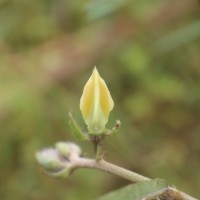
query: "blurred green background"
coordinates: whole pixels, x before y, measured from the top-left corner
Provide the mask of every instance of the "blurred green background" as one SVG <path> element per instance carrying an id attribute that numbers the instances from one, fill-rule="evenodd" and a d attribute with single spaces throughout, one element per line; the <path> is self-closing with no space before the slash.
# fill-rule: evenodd
<path id="1" fill-rule="evenodd" d="M 56 142 L 62 140 L 75 141 L 83 147 L 86 156 L 92 156 L 92 145 L 84 142 L 77 141 L 72 137 L 68 125 L 67 113 L 71 109 L 80 123 L 84 125 L 79 108 L 79 101 L 83 87 L 92 72 L 92 68 L 96 65 L 101 75 L 106 81 L 115 102 L 115 107 L 111 114 L 108 127 L 112 127 L 116 119 L 120 119 L 122 123 L 120 134 L 106 140 L 107 160 L 152 178 L 163 178 L 174 184 L 178 188 L 198 198 L 200 194 L 200 57 L 200 3 L 196 0 L 132 0 L 92 0 L 0 0 L 0 154 L 0 198 L 6 200 L 69 200 L 87 200 L 94 199 L 100 195 L 130 183 L 115 176 L 92 170 L 77 170 L 68 180 L 56 180 L 43 174 L 42 170 L 35 161 L 35 152 L 44 147 L 52 146 Z"/>

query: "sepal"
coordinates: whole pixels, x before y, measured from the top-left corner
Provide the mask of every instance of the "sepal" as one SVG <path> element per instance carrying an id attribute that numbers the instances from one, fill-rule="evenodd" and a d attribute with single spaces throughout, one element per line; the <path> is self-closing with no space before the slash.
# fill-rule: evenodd
<path id="1" fill-rule="evenodd" d="M 73 117 L 72 113 L 70 111 L 69 113 L 69 124 L 72 132 L 75 137 L 80 140 L 89 140 L 88 134 L 87 136 L 84 132 L 83 134 L 83 132 L 80 128 L 79 126 Z"/>

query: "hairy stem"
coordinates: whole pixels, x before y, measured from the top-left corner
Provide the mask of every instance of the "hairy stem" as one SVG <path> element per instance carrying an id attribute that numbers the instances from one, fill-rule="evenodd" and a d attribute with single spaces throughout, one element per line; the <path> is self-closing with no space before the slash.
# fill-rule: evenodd
<path id="1" fill-rule="evenodd" d="M 114 174 L 128 180 L 132 182 L 139 182 L 143 181 L 150 180 L 150 179 L 141 175 L 123 168 L 110 163 L 102 159 L 98 161 L 92 159 L 82 158 L 78 158 L 74 163 L 75 167 L 78 168 L 91 168 L 98 169 L 105 172 L 109 173 Z"/>

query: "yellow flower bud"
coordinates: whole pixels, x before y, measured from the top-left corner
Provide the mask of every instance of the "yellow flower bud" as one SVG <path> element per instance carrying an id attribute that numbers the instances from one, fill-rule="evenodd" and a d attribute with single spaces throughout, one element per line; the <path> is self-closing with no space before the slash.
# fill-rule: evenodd
<path id="1" fill-rule="evenodd" d="M 84 120 L 88 127 L 89 133 L 92 134 L 100 134 L 104 132 L 106 123 L 107 123 L 110 111 L 113 109 L 114 105 L 112 98 L 105 82 L 100 76 L 96 68 L 97 67 L 95 67 L 91 76 L 87 82 L 84 88 L 83 93 L 80 100 L 80 109 L 82 113 Z"/>

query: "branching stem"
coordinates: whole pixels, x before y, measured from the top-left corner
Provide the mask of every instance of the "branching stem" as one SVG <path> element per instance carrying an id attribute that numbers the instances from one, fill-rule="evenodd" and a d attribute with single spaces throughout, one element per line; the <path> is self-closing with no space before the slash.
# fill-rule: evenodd
<path id="1" fill-rule="evenodd" d="M 102 159 L 101 160 L 97 160 L 80 157 L 76 157 L 71 159 L 72 160 L 74 169 L 79 168 L 89 168 L 96 169 L 109 173 L 116 175 L 135 183 L 145 181 L 151 180 L 151 179 L 134 172 L 128 170 L 121 167 L 117 166 Z M 170 187 L 163 191 L 162 190 L 160 195 L 164 195 L 164 196 L 168 195 L 172 195 L 169 197 L 176 197 L 181 200 L 198 200 L 180 191 L 175 188 Z M 151 196 L 145 199 L 147 200 L 148 199 L 149 200 L 154 199 L 152 195 L 152 198 Z M 154 194 L 155 196 L 157 195 L 155 194 Z"/>

